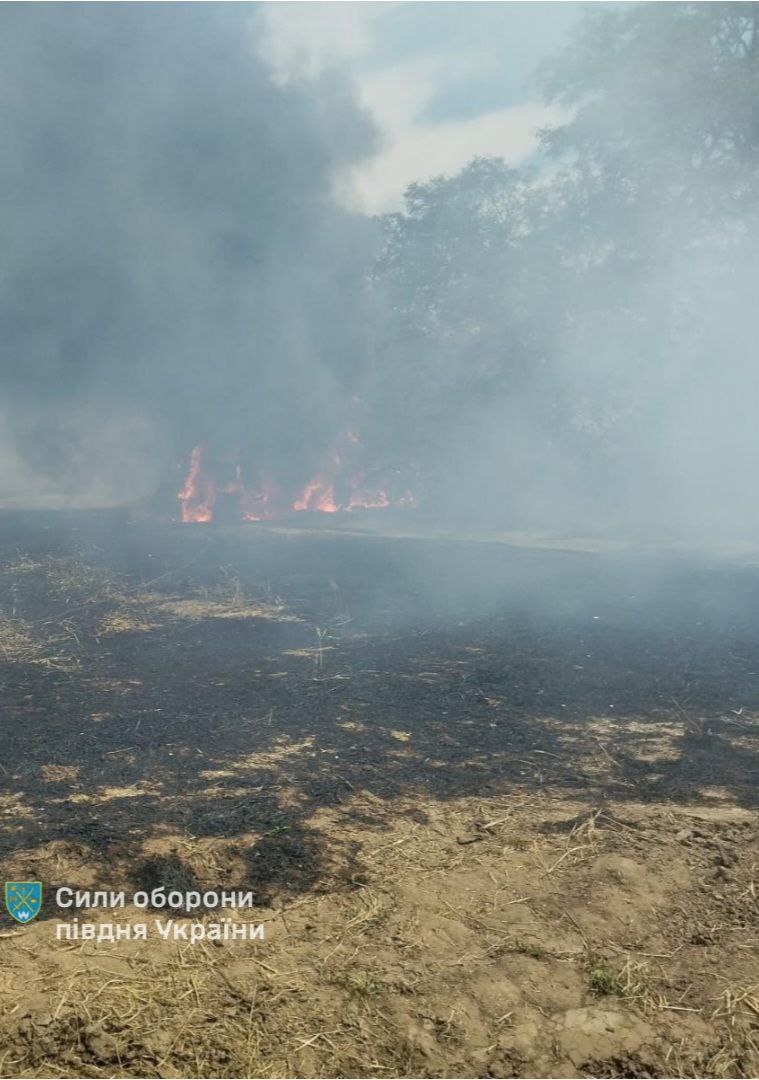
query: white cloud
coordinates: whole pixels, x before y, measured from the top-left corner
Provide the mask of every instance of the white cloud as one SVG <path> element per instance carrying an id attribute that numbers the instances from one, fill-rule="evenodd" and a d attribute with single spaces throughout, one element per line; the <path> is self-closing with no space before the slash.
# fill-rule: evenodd
<path id="1" fill-rule="evenodd" d="M 497 62 L 490 42 L 483 42 L 481 48 L 464 50 L 451 47 L 435 54 L 421 53 L 394 65 L 372 63 L 376 39 L 382 32 L 381 20 L 401 5 L 392 3 L 295 3 L 263 5 L 265 30 L 259 51 L 280 83 L 309 81 L 331 67 L 344 67 L 353 79 L 360 102 L 373 118 L 380 135 L 380 149 L 370 158 L 344 169 L 334 177 L 334 196 L 343 206 L 370 215 L 400 208 L 407 185 L 442 174 L 452 175 L 476 156 L 498 156 L 513 164 L 525 159 L 535 150 L 538 130 L 561 122 L 560 110 L 535 103 L 520 103 L 462 119 L 433 121 L 425 118 L 427 106 L 453 83 L 466 86 L 466 79 Z"/>
<path id="2" fill-rule="evenodd" d="M 561 110 L 536 103 L 526 103 L 489 111 L 466 119 L 432 122 L 425 120 L 426 107 L 453 76 L 458 81 L 475 65 L 476 57 L 440 56 L 380 70 L 356 79 L 360 101 L 374 118 L 382 137 L 380 149 L 373 157 L 350 167 L 335 178 L 335 193 L 340 202 L 351 209 L 372 214 L 400 208 L 405 190 L 412 182 L 455 173 L 477 156 L 498 156 L 515 165 L 536 150 L 538 130 L 561 123 Z"/>
<path id="3" fill-rule="evenodd" d="M 377 155 L 352 167 L 335 179 L 335 190 L 340 201 L 352 209 L 371 214 L 397 209 L 401 206 L 403 193 L 410 183 L 443 174 L 450 175 L 458 171 L 476 156 L 497 156 L 515 165 L 535 151 L 538 129 L 558 123 L 561 118 L 558 110 L 535 104 L 526 104 L 498 110 L 466 120 L 426 124 L 413 121 L 386 134 L 385 144 Z"/>

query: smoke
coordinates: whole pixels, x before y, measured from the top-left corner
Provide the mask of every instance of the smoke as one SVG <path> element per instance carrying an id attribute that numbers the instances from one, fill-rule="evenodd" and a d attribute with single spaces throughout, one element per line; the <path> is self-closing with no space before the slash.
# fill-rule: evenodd
<path id="1" fill-rule="evenodd" d="M 338 209 L 330 196 L 333 174 L 372 149 L 374 130 L 335 74 L 321 75 L 308 91 L 274 85 L 256 50 L 259 13 L 249 4 L 125 5 L 7 4 L 0 9 L 0 233 L 3 243 L 0 295 L 3 358 L 0 457 L 5 498 L 51 494 L 84 502 L 124 502 L 149 495 L 165 482 L 177 484 L 171 470 L 193 443 L 206 438 L 294 470 L 332 435 L 352 390 L 351 371 L 362 345 L 360 282 L 375 239 L 372 224 Z"/>
<path id="2" fill-rule="evenodd" d="M 416 493 L 421 509 L 468 528 L 560 529 L 693 539 L 752 534 L 759 525 L 759 507 L 751 496 L 758 460 L 755 281 L 759 272 L 754 5 L 600 5 L 540 79 L 546 110 L 563 124 L 544 135 L 542 157 L 516 169 L 495 160 L 477 160 L 457 175 L 411 186 L 404 212 L 373 221 L 348 213 L 333 197 L 336 181 L 370 159 L 378 138 L 351 85 L 321 60 L 290 80 L 281 73 L 294 59 L 271 50 L 271 20 L 245 5 L 0 5 L 0 226 L 2 237 L 0 463 L 5 501 L 52 495 L 80 502 L 133 502 L 159 492 L 166 507 L 179 489 L 178 466 L 198 442 L 296 492 L 309 480 L 335 437 L 357 423 L 378 475 Z M 361 51 L 368 28 L 350 9 L 350 49 Z"/>
<path id="3" fill-rule="evenodd" d="M 546 137 L 547 152 L 560 167 L 554 186 L 567 205 L 557 212 L 563 246 L 572 241 L 572 257 L 558 249 L 560 316 L 546 315 L 556 329 L 551 360 L 565 393 L 564 402 L 575 432 L 584 425 L 589 435 L 583 446 L 585 483 L 574 484 L 580 507 L 596 527 L 613 525 L 649 536 L 675 535 L 698 542 L 751 537 L 759 526 L 759 511 L 751 494 L 759 456 L 759 439 L 752 415 L 759 391 L 759 374 L 753 357 L 759 322 L 751 295 L 757 278 L 759 225 L 755 195 L 759 150 L 756 102 L 756 5 L 638 5 L 591 13 L 568 48 L 546 70 L 543 83 L 550 100 L 576 109 L 571 123 Z M 560 440 L 563 453 L 577 460 L 577 447 Z"/>
<path id="4" fill-rule="evenodd" d="M 497 161 L 476 161 L 460 174 L 411 188 L 404 213 L 387 218 L 380 287 L 396 317 L 396 333 L 385 340 L 384 364 L 402 387 L 403 410 L 393 437 L 420 457 L 435 486 L 435 503 L 452 521 L 503 527 L 604 531 L 626 536 L 707 542 L 755 535 L 759 519 L 753 488 L 759 457 L 759 429 L 752 418 L 759 393 L 755 348 L 759 324 L 753 293 L 759 270 L 757 75 L 757 10 L 755 5 L 600 5 L 541 78 L 545 100 L 569 113 L 564 125 L 544 135 L 542 158 L 517 171 Z"/>

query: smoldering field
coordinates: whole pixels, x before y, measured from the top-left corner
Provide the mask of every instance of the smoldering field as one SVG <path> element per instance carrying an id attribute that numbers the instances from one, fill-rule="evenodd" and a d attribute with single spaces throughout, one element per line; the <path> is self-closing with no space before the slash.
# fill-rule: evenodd
<path id="1" fill-rule="evenodd" d="M 403 535 L 403 528 L 325 529 L 271 525 L 175 526 L 80 512 L 64 516 L 37 512 L 7 518 L 2 562 L 4 706 L 2 867 L 6 878 L 45 882 L 46 906 L 34 925 L 3 929 L 2 1040 L 5 1075 L 545 1075 L 753 1075 L 755 1046 L 757 627 L 755 567 L 671 555 L 565 550 Z M 78 888 L 200 887 L 251 890 L 255 905 L 233 917 L 266 926 L 266 942 L 218 945 L 151 941 L 56 941 L 55 887 Z M 140 924 L 147 912 L 130 907 L 78 912 L 80 922 Z M 210 928 L 218 912 L 194 916 Z"/>
<path id="2" fill-rule="evenodd" d="M 339 71 L 275 83 L 263 51 L 262 11 L 240 5 L 6 5 L 0 9 L 2 170 L 3 508 L 0 512 L 0 657 L 3 703 L 0 856 L 5 879 L 43 881 L 43 913 L 23 928 L 5 917 L 0 940 L 0 1073 L 9 1076 L 754 1076 L 757 1065 L 756 905 L 759 588 L 754 504 L 756 67 L 753 5 L 648 5 L 592 15 L 534 84 L 566 116 L 526 166 L 487 160 L 409 190 L 403 212 L 369 220 L 335 202 L 336 177 L 377 150 L 379 135 Z M 234 916 L 267 926 L 265 944 L 55 940 L 55 887 L 125 889 L 178 882 L 252 892 L 255 906 Z M 80 912 L 81 921 L 140 923 L 144 911 Z"/>

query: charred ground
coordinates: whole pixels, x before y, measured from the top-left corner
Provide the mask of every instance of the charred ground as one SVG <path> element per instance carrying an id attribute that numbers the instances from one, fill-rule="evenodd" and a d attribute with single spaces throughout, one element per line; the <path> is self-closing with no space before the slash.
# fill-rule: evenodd
<path id="1" fill-rule="evenodd" d="M 119 1025 L 120 1004 L 91 989 L 108 971 L 121 994 L 157 957 L 121 954 L 110 968 L 94 946 L 77 958 L 52 942 L 52 903 L 39 922 L 3 942 L 5 1074 L 194 1075 L 525 1075 L 751 1074 L 755 1065 L 756 749 L 759 679 L 759 569 L 749 563 L 652 552 L 555 550 L 419 535 L 375 535 L 370 517 L 363 528 L 171 527 L 111 514 L 17 514 L 4 517 L 0 575 L 3 722 L 1 859 L 6 878 L 40 878 L 50 896 L 56 884 L 128 888 L 179 872 L 207 887 L 251 888 L 275 943 L 248 957 L 167 952 L 149 984 L 158 988 L 194 969 L 196 1016 L 186 1031 L 169 996 L 146 1007 L 151 1026 Z M 45 962 L 50 989 L 16 999 L 29 954 Z M 165 1045 L 154 1042 L 157 1028 L 174 1033 Z"/>

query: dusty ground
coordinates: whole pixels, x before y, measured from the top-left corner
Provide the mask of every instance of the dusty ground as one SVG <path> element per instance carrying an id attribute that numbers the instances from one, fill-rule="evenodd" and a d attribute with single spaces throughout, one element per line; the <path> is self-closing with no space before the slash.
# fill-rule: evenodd
<path id="1" fill-rule="evenodd" d="M 5 917 L 0 928 L 0 1073 L 4 1076 L 756 1076 L 759 1038 L 757 741 L 759 709 L 759 572 L 752 565 L 658 555 L 522 550 L 499 544 L 237 528 L 165 528 L 102 515 L 6 514 L 0 524 L 0 651 L 3 738 L 0 747 L 0 859 L 3 879 L 40 879 L 47 894 L 42 916 L 25 928 Z M 145 880 L 145 859 L 176 858 L 203 887 L 252 889 L 258 906 L 239 916 L 267 926 L 265 942 L 213 944 L 55 942 L 55 886 L 134 888 Z M 94 921 L 146 921 L 145 911 L 91 912 Z"/>

